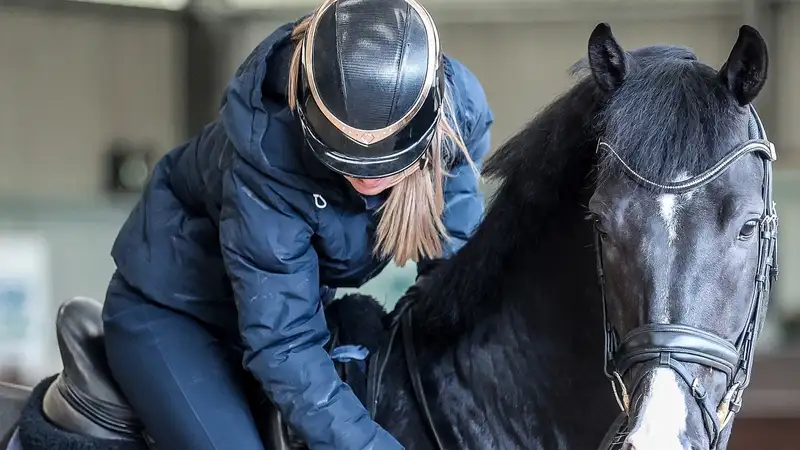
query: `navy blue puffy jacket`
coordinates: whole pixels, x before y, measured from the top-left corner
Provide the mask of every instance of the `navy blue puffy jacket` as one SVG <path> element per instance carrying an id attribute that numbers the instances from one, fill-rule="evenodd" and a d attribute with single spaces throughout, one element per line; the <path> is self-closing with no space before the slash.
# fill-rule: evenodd
<path id="1" fill-rule="evenodd" d="M 400 449 L 400 445 L 369 418 L 368 413 L 346 384 L 340 380 L 323 346 L 329 338 L 320 300 L 338 287 L 358 287 L 373 277 L 387 264 L 374 258 L 372 251 L 377 220 L 373 214 L 382 199 L 360 197 L 343 178 L 322 166 L 304 146 L 298 123 L 287 108 L 285 95 L 292 23 L 282 26 L 264 40 L 245 61 L 228 84 L 218 118 L 195 137 L 169 152 L 157 165 L 151 181 L 114 243 L 112 255 L 123 278 L 153 301 L 184 312 L 242 343 L 245 367 L 252 372 L 292 424 L 306 436 L 311 449 Z M 462 134 L 473 158 L 479 165 L 488 149 L 492 115 L 479 82 L 461 63 L 446 57 L 446 72 Z M 460 248 L 483 216 L 483 199 L 471 169 L 462 162 L 450 170 L 456 177 L 446 179 L 444 223 L 452 238 L 447 248 L 447 255 Z"/>

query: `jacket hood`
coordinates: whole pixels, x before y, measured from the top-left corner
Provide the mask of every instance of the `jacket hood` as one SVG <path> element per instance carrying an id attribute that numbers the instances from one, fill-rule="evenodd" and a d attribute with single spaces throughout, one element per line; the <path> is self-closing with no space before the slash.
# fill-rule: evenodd
<path id="1" fill-rule="evenodd" d="M 306 172 L 308 162 L 303 153 L 304 142 L 297 122 L 288 110 L 287 92 L 289 65 L 294 45 L 290 37 L 296 21 L 281 26 L 263 40 L 242 63 L 228 83 L 222 101 L 220 112 L 220 120 L 229 139 L 240 156 L 247 162 L 266 174 L 280 178 L 274 169 L 279 169 L 289 175 L 293 172 Z M 285 183 L 290 181 L 283 176 Z M 268 130 L 270 134 L 265 140 Z"/>

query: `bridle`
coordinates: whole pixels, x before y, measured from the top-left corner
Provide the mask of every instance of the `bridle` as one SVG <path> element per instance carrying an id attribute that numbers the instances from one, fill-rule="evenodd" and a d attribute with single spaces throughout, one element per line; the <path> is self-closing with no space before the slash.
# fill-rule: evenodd
<path id="1" fill-rule="evenodd" d="M 640 185 L 675 194 L 689 192 L 715 180 L 744 155 L 755 153 L 762 158 L 764 169 L 762 189 L 764 208 L 759 224 L 759 239 L 758 262 L 754 283 L 753 297 L 749 305 L 748 318 L 734 345 L 723 338 L 692 326 L 680 324 L 647 324 L 630 331 L 621 341 L 608 318 L 608 308 L 604 285 L 605 281 L 600 234 L 595 228 L 595 244 L 598 278 L 603 306 L 605 334 L 605 359 L 604 372 L 611 382 L 618 403 L 625 414 L 630 415 L 630 395 L 622 377 L 635 365 L 643 364 L 640 375 L 633 381 L 630 392 L 634 392 L 646 375 L 658 367 L 670 368 L 689 385 L 692 394 L 702 411 L 712 450 L 716 448 L 721 433 L 741 409 L 743 392 L 749 386 L 753 362 L 754 348 L 758 333 L 758 320 L 765 311 L 770 291 L 778 272 L 776 254 L 778 219 L 772 192 L 772 164 L 777 158 L 774 144 L 768 140 L 762 123 L 754 107 L 750 104 L 749 140 L 739 145 L 710 169 L 684 181 L 673 183 L 657 183 L 643 177 L 627 165 L 608 143 L 599 140 L 598 149 L 609 152 L 622 164 L 627 174 Z M 713 413 L 706 400 L 706 391 L 697 378 L 692 377 L 684 363 L 694 363 L 725 373 L 727 381 L 726 393 Z"/>
<path id="2" fill-rule="evenodd" d="M 605 334 L 605 373 L 611 382 L 617 402 L 625 415 L 630 416 L 630 396 L 649 372 L 659 367 L 670 368 L 687 384 L 702 412 L 712 450 L 716 449 L 721 433 L 741 409 L 743 392 L 749 386 L 753 362 L 754 348 L 758 333 L 758 320 L 765 311 L 770 291 L 778 272 L 776 253 L 778 222 L 772 190 L 772 164 L 777 158 L 774 144 L 768 140 L 762 123 L 754 107 L 750 104 L 749 139 L 738 146 L 708 170 L 681 182 L 671 183 L 657 183 L 647 179 L 628 166 L 609 144 L 600 139 L 597 150 L 610 153 L 622 164 L 626 173 L 637 183 L 648 188 L 675 194 L 688 192 L 712 182 L 743 156 L 754 153 L 762 157 L 764 168 L 762 191 L 764 209 L 759 224 L 759 239 L 758 260 L 753 297 L 749 305 L 748 318 L 734 345 L 723 338 L 690 325 L 678 324 L 646 324 L 630 331 L 621 341 L 609 320 L 607 304 L 600 232 L 595 228 L 595 249 L 597 257 L 597 270 L 603 306 Z M 686 363 L 697 364 L 725 373 L 727 381 L 726 393 L 713 412 L 706 397 L 706 390 L 687 368 Z M 636 364 L 643 365 L 639 375 L 628 390 L 622 377 Z"/>

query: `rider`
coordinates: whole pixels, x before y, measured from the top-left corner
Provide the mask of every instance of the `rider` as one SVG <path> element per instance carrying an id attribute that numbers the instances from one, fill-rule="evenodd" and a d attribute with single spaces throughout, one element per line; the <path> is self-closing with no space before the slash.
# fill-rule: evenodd
<path id="1" fill-rule="evenodd" d="M 416 0 L 328 0 L 311 15 L 278 28 L 254 50 L 229 81 L 217 120 L 160 160 L 146 189 L 115 241 L 112 252 L 117 268 L 110 282 L 103 313 L 107 354 L 113 375 L 159 449 L 263 449 L 257 404 L 269 397 L 311 449 L 401 449 L 400 444 L 373 421 L 351 389 L 339 378 L 324 347 L 329 337 L 322 307 L 331 300 L 337 287 L 359 287 L 393 260 L 400 265 L 416 260 L 420 274 L 461 247 L 483 216 L 483 201 L 476 174 L 489 147 L 492 114 L 477 78 L 459 62 L 440 53 L 437 31 L 431 18 Z"/>

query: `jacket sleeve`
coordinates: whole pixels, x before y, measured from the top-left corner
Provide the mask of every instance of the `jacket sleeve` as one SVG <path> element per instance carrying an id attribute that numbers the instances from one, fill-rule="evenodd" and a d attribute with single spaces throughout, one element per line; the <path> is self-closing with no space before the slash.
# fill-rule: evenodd
<path id="1" fill-rule="evenodd" d="M 219 231 L 223 257 L 233 289 L 238 312 L 240 331 L 245 348 L 243 365 L 252 372 L 292 426 L 303 436 L 311 450 L 355 449 L 403 449 L 401 445 L 369 417 L 368 413 L 349 387 L 341 381 L 324 346 L 329 336 L 321 304 L 317 256 L 311 242 L 313 231 L 307 222 L 265 181 L 267 177 L 241 159 L 234 158 L 233 165 L 225 172 Z"/>

